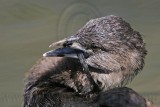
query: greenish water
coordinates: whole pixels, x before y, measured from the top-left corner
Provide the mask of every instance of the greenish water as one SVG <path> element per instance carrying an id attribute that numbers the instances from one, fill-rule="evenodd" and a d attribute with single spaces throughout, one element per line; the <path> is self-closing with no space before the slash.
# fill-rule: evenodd
<path id="1" fill-rule="evenodd" d="M 35 63 L 37 59 L 41 57 L 43 53 L 49 50 L 48 45 L 53 42 L 58 40 L 64 37 L 72 35 L 90 19 L 107 15 L 113 14 L 124 17 L 123 18 L 132 25 L 132 27 L 144 35 L 144 37 L 148 51 L 148 54 L 146 58 L 146 63 L 145 67 L 141 73 L 137 76 L 129 86 L 146 97 L 150 99 L 154 102 L 160 105 L 160 71 L 160 41 L 160 0 L 131 0 L 133 1 L 125 0 L 103 0 L 99 1 L 93 0 L 60 0 L 62 1 L 54 0 L 1 0 L 0 3 L 0 107 L 22 107 L 23 85 L 23 81 L 25 74 L 31 67 Z"/>

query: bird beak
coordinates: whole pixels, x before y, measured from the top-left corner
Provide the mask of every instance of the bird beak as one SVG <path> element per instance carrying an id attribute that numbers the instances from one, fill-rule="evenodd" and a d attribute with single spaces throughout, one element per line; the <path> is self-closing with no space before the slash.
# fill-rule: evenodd
<path id="1" fill-rule="evenodd" d="M 57 42 L 52 43 L 49 47 L 55 47 L 57 46 L 62 47 L 54 50 L 52 50 L 47 52 L 42 55 L 45 57 L 67 57 L 74 58 L 78 58 L 77 54 L 78 55 L 79 54 L 83 54 L 84 56 L 84 58 L 88 58 L 89 56 L 89 54 L 86 49 L 82 47 L 79 43 L 76 42 L 74 42 L 80 38 L 78 37 L 71 36 L 71 37 L 63 39 Z M 63 45 L 67 42 L 71 42 L 71 44 L 66 46 Z"/>
<path id="2" fill-rule="evenodd" d="M 75 48 L 69 47 L 62 47 L 64 48 L 60 48 L 53 50 L 49 51 L 43 54 L 44 57 L 67 57 L 74 58 L 78 58 L 77 54 L 78 55 L 79 54 L 83 54 L 85 58 L 88 58 L 89 54 L 83 50 Z"/>
<path id="3" fill-rule="evenodd" d="M 55 42 L 48 46 L 50 47 L 63 46 L 64 43 L 68 41 L 69 42 L 73 42 L 79 39 L 79 37 L 76 37 L 72 36 L 68 38 L 65 38 L 57 42 Z"/>
<path id="4" fill-rule="evenodd" d="M 48 46 L 50 47 L 61 46 L 67 41 L 66 37 L 65 39 L 63 39 L 57 42 L 55 42 Z"/>

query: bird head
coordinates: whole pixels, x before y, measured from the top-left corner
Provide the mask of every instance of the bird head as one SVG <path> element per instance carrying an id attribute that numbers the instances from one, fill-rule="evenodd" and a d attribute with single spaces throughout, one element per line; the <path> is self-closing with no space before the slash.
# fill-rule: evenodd
<path id="1" fill-rule="evenodd" d="M 60 48 L 44 53 L 43 56 L 47 57 L 51 57 L 58 56 L 65 57 L 78 58 L 76 54 L 83 54 L 85 59 L 86 59 L 86 62 L 90 67 L 98 69 L 105 72 L 116 71 L 114 72 L 123 71 L 129 72 L 132 71 L 138 71 L 142 69 L 143 68 L 144 58 L 146 54 L 145 44 L 139 32 L 133 30 L 130 25 L 126 22 L 120 17 L 112 15 L 108 16 L 95 19 L 93 19 L 88 22 L 74 35 L 66 38 L 57 42 L 52 43 L 50 46 L 51 47 L 59 46 Z"/>
<path id="2" fill-rule="evenodd" d="M 114 31 L 112 31 L 117 29 L 113 26 L 110 25 L 113 25 L 117 22 L 113 22 L 116 21 L 119 23 L 117 20 L 120 17 L 112 16 L 108 16 L 110 17 L 104 17 L 96 19 L 92 19 L 74 35 L 64 39 L 57 42 L 52 43 L 49 47 L 54 47 L 58 46 L 61 48 L 44 53 L 43 56 L 51 57 L 56 56 L 62 56 L 76 58 L 77 55 L 75 54 L 80 53 L 86 54 L 85 55 L 87 59 L 90 55 L 91 56 L 96 53 L 109 50 L 111 47 L 107 46 L 110 48 L 106 48 L 107 44 L 108 43 L 112 41 L 115 42 L 117 42 L 112 39 L 116 39 L 115 35 L 113 35 L 117 33 Z M 117 19 L 115 19 L 116 17 Z M 112 24 L 111 22 L 112 20 Z"/>

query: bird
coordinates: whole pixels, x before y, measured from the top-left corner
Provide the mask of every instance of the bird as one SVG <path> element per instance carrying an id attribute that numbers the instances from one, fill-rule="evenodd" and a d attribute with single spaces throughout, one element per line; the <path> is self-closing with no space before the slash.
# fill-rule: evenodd
<path id="1" fill-rule="evenodd" d="M 63 39 L 57 42 L 52 43 L 49 47 L 57 47 L 59 48 L 44 53 L 42 58 L 38 60 L 36 64 L 32 67 L 27 75 L 25 80 L 24 95 L 24 107 L 75 107 L 79 107 L 83 106 L 90 107 L 105 107 L 102 103 L 94 99 L 100 98 L 102 102 L 106 105 L 107 93 L 103 98 L 101 93 L 106 93 L 111 90 L 116 88 L 116 89 L 120 90 L 120 88 L 131 82 L 134 77 L 143 69 L 145 56 L 146 56 L 147 52 L 144 41 L 141 34 L 137 31 L 131 28 L 130 24 L 126 22 L 123 18 L 114 15 L 110 15 L 104 17 L 93 19 L 88 22 L 74 35 Z M 111 106 L 105 106 L 108 107 L 113 107 Z"/>
<path id="2" fill-rule="evenodd" d="M 47 57 L 62 56 L 66 57 L 77 58 L 78 60 L 77 54 L 83 53 L 84 57 L 85 63 L 88 67 L 91 75 L 94 80 L 94 81 L 98 86 L 101 91 L 105 91 L 112 88 L 117 87 L 124 86 L 130 82 L 143 68 L 144 64 L 144 59 L 147 53 L 147 51 L 145 48 L 145 44 L 143 39 L 140 33 L 132 29 L 130 25 L 120 17 L 114 15 L 110 15 L 110 16 L 103 17 L 91 20 L 79 30 L 76 34 L 72 36 L 51 44 L 50 47 L 60 46 L 60 48 L 56 50 L 52 50 L 44 54 L 43 55 Z M 86 76 L 84 73 L 83 77 L 86 78 Z M 80 85 L 85 84 L 83 83 L 79 83 Z M 87 83 L 84 87 L 88 86 L 88 84 Z M 88 89 L 89 92 L 93 89 Z M 95 86 L 90 86 L 90 88 L 91 88 Z M 78 91 L 82 91 L 84 89 L 82 89 Z M 75 91 L 77 91 L 76 88 Z"/>

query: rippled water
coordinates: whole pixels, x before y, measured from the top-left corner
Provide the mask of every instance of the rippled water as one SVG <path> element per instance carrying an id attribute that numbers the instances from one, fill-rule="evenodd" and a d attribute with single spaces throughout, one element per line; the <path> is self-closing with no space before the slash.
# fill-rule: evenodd
<path id="1" fill-rule="evenodd" d="M 144 69 L 134 80 L 129 86 L 146 97 L 152 100 L 156 103 L 160 105 L 160 71 L 159 73 L 160 67 L 160 47 L 159 49 L 160 44 L 159 40 L 160 40 L 160 0 L 131 0 L 133 1 L 125 0 L 103 0 L 99 1 L 93 0 L 60 0 L 62 1 L 54 0 L 1 0 L 0 3 L 0 107 L 18 107 L 22 106 L 23 81 L 25 74 L 29 69 L 34 64 L 37 59 L 41 57 L 43 53 L 49 50 L 48 45 L 54 41 L 58 40 L 64 37 L 72 35 L 90 19 L 107 15 L 114 14 L 122 17 L 131 24 L 133 28 L 137 30 L 144 35 L 145 40 L 147 45 L 148 53 L 146 60 L 146 64 Z"/>

